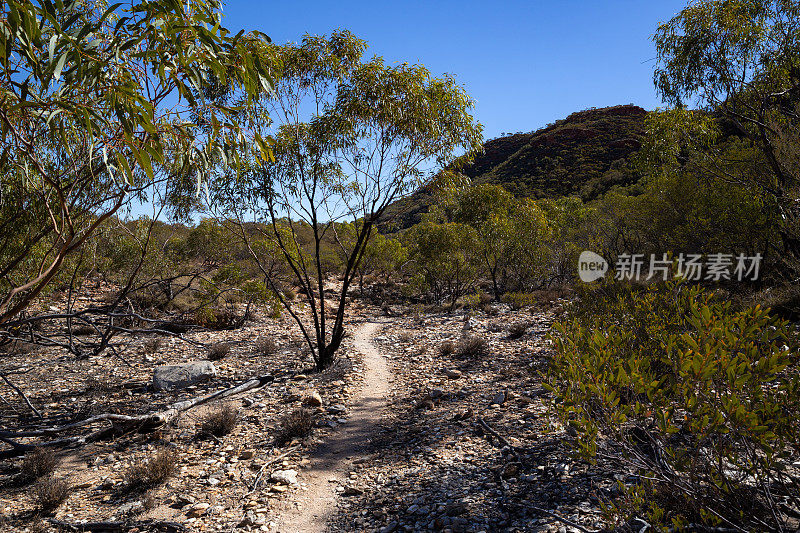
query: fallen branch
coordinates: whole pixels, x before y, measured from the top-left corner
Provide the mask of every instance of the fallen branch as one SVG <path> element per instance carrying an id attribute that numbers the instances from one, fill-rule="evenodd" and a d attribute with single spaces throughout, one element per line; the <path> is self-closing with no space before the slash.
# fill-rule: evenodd
<path id="1" fill-rule="evenodd" d="M 181 524 L 174 522 L 166 521 L 150 520 L 130 522 L 114 521 L 86 522 L 69 522 L 53 519 L 48 519 L 48 522 L 56 528 L 73 532 L 117 533 L 121 533 L 135 529 L 139 531 L 155 531 L 169 533 L 178 533 L 186 531 L 186 528 Z"/>
<path id="2" fill-rule="evenodd" d="M 267 467 L 272 465 L 281 460 L 295 451 L 301 447 L 301 445 L 297 445 L 290 448 L 284 452 L 268 461 L 260 468 L 258 473 L 250 490 L 245 496 L 249 496 L 251 494 L 256 491 L 259 485 L 264 471 Z"/>
<path id="3" fill-rule="evenodd" d="M 508 447 L 511 452 L 520 463 L 521 459 L 515 447 L 506 439 L 489 426 L 489 424 L 482 418 L 480 417 L 476 419 L 478 423 L 482 428 L 482 429 L 498 440 L 503 446 Z"/>
<path id="4" fill-rule="evenodd" d="M 104 421 L 121 424 L 129 431 L 134 428 L 143 433 L 151 432 L 172 422 L 183 412 L 211 401 L 224 399 L 262 386 L 274 380 L 270 374 L 253 378 L 239 385 L 201 396 L 177 402 L 162 411 L 135 416 L 107 413 L 94 416 L 84 420 L 60 426 L 28 431 L 16 432 L 0 431 L 0 439 L 16 448 L 27 449 L 34 447 L 55 446 L 73 443 L 85 443 L 89 437 L 70 437 L 42 443 L 32 444 L 25 444 L 17 443 L 11 439 L 38 437 L 53 435 Z M 96 437 L 98 432 L 89 435 Z M 106 432 L 107 428 L 99 431 Z"/>
<path id="5" fill-rule="evenodd" d="M 39 419 L 43 419 L 42 415 L 33 405 L 29 399 L 21 389 L 20 389 L 9 380 L 6 373 L 0 373 L 0 378 L 20 396 L 25 402 L 28 406 L 36 415 Z"/>
<path id="6" fill-rule="evenodd" d="M 539 513 L 545 514 L 569 526 L 579 530 L 583 533 L 600 533 L 601 530 L 591 530 L 559 515 L 556 513 L 533 505 L 529 504 L 523 502 L 521 505 Z"/>

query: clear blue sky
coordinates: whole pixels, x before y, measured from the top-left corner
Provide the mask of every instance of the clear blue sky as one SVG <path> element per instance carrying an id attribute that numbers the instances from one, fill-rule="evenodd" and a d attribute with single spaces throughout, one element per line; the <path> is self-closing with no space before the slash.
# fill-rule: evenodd
<path id="1" fill-rule="evenodd" d="M 650 110 L 661 105 L 652 84 L 654 48 L 650 38 L 659 22 L 668 20 L 686 4 L 686 0 L 628 0 L 474 1 L 469 0 L 405 1 L 302 1 L 262 2 L 242 0 L 229 0 L 224 7 L 224 23 L 230 30 L 257 29 L 267 34 L 276 42 L 299 41 L 305 33 L 325 35 L 338 28 L 346 28 L 369 43 L 368 55 L 380 55 L 390 62 L 421 63 L 435 74 L 452 73 L 476 101 L 476 117 L 485 127 L 485 137 L 492 138 L 503 132 L 532 131 L 582 108 L 633 103 Z"/>

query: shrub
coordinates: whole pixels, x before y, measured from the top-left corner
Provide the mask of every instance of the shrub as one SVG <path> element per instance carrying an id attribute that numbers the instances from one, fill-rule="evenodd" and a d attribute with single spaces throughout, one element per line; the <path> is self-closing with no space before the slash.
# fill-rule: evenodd
<path id="1" fill-rule="evenodd" d="M 197 325 L 208 329 L 217 331 L 238 329 L 242 326 L 246 318 L 237 314 L 233 308 L 225 306 L 205 306 L 194 312 L 194 320 Z"/>
<path id="2" fill-rule="evenodd" d="M 142 463 L 133 465 L 128 470 L 125 475 L 123 487 L 126 491 L 145 490 L 155 487 L 163 483 L 173 475 L 176 469 L 179 458 L 177 452 L 167 449 L 162 449 L 149 459 Z"/>
<path id="3" fill-rule="evenodd" d="M 537 303 L 537 299 L 535 295 L 531 293 L 515 292 L 510 292 L 505 294 L 501 297 L 501 301 L 508 304 L 512 309 L 516 310 L 536 305 Z"/>
<path id="4" fill-rule="evenodd" d="M 511 325 L 508 330 L 508 338 L 513 340 L 518 339 L 524 336 L 530 326 L 527 322 L 518 322 Z"/>
<path id="5" fill-rule="evenodd" d="M 472 294 L 464 296 L 462 299 L 462 303 L 465 308 L 472 309 L 482 309 L 489 305 L 492 301 L 492 297 L 488 294 L 484 292 L 477 292 Z"/>
<path id="6" fill-rule="evenodd" d="M 398 336 L 398 341 L 402 343 L 409 343 L 413 341 L 414 337 L 410 333 L 406 332 L 403 333 Z"/>
<path id="7" fill-rule="evenodd" d="M 240 413 L 236 408 L 228 404 L 225 404 L 216 409 L 210 411 L 204 416 L 200 425 L 200 435 L 212 435 L 215 437 L 221 437 L 230 433 L 238 423 Z"/>
<path id="8" fill-rule="evenodd" d="M 310 435 L 313 428 L 313 420 L 311 412 L 303 407 L 292 411 L 281 418 L 276 439 L 277 445 L 283 445 L 290 442 L 295 439 L 303 439 Z"/>
<path id="9" fill-rule="evenodd" d="M 440 345 L 439 350 L 440 355 L 445 356 L 449 356 L 454 353 L 456 348 L 455 344 L 451 341 L 445 341 Z"/>
<path id="10" fill-rule="evenodd" d="M 222 359 L 226 357 L 230 352 L 231 348 L 230 344 L 223 342 L 218 342 L 213 344 L 209 347 L 208 354 L 208 359 L 212 361 L 217 361 Z"/>
<path id="11" fill-rule="evenodd" d="M 277 346 L 275 342 L 271 338 L 263 337 L 259 337 L 254 343 L 253 348 L 253 352 L 260 355 L 270 355 L 274 354 L 277 350 Z"/>
<path id="12" fill-rule="evenodd" d="M 143 349 L 145 354 L 154 354 L 161 350 L 163 343 L 163 339 L 159 337 L 152 337 L 145 340 L 143 344 Z"/>
<path id="13" fill-rule="evenodd" d="M 795 482 L 784 474 L 786 466 L 797 460 L 798 420 L 800 413 L 800 387 L 796 356 L 790 355 L 787 325 L 758 306 L 736 312 L 729 303 L 716 302 L 709 292 L 677 282 L 646 288 L 602 286 L 584 293 L 585 299 L 569 310 L 567 320 L 554 326 L 555 353 L 547 375 L 548 385 L 556 394 L 554 406 L 563 423 L 575 429 L 577 450 L 587 459 L 596 459 L 598 447 L 604 447 L 604 455 L 637 476 L 638 482 L 621 486 L 621 496 L 607 506 L 607 519 L 618 526 L 637 516 L 657 527 L 680 529 L 693 522 L 697 527 L 742 530 L 788 530 L 789 508 L 800 509 Z"/>
<path id="14" fill-rule="evenodd" d="M 481 337 L 477 336 L 473 336 L 462 339 L 455 348 L 455 355 L 462 358 L 475 358 L 486 354 L 488 346 L 486 341 Z"/>
<path id="15" fill-rule="evenodd" d="M 21 464 L 20 471 L 20 481 L 24 483 L 28 483 L 50 475 L 55 471 L 60 462 L 56 455 L 51 451 L 40 448 L 25 455 Z"/>
<path id="16" fill-rule="evenodd" d="M 67 481 L 50 475 L 38 481 L 32 488 L 32 496 L 39 509 L 45 514 L 51 513 L 63 504 L 69 495 L 71 489 Z"/>

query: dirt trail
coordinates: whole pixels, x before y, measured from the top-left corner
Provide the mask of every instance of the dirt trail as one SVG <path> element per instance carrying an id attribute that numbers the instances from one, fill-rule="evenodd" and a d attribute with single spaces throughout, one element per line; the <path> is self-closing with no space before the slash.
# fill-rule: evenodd
<path id="1" fill-rule="evenodd" d="M 385 360 L 371 340 L 375 332 L 382 326 L 382 322 L 371 321 L 364 324 L 354 333 L 353 348 L 363 354 L 364 378 L 360 389 L 353 397 L 349 411 L 348 421 L 315 449 L 310 458 L 311 462 L 308 468 L 301 473 L 300 480 L 306 484 L 307 490 L 297 492 L 293 498 L 294 506 L 283 511 L 278 521 L 277 531 L 281 533 L 305 533 L 324 532 L 330 515 L 335 508 L 337 495 L 335 488 L 345 482 L 354 460 L 366 457 L 369 451 L 370 441 L 376 430 L 385 408 L 390 386 L 389 381 L 391 373 Z"/>

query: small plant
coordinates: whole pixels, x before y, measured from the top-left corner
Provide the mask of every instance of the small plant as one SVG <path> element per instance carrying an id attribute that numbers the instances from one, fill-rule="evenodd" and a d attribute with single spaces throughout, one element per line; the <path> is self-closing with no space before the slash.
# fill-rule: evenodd
<path id="1" fill-rule="evenodd" d="M 162 449 L 149 459 L 142 463 L 133 465 L 127 470 L 124 480 L 124 487 L 125 491 L 146 490 L 162 484 L 173 475 L 176 469 L 179 458 L 177 452 L 167 449 Z"/>
<path id="2" fill-rule="evenodd" d="M 529 324 L 525 322 L 518 322 L 511 325 L 508 330 L 508 338 L 512 340 L 518 339 L 522 337 L 526 334 L 529 327 Z"/>
<path id="3" fill-rule="evenodd" d="M 455 348 L 455 355 L 461 358 L 475 358 L 486 354 L 488 347 L 486 340 L 479 336 L 473 336 L 462 339 Z"/>
<path id="4" fill-rule="evenodd" d="M 463 307 L 470 309 L 480 309 L 485 310 L 491 303 L 494 299 L 490 295 L 482 291 L 481 291 L 465 296 L 462 299 Z"/>
<path id="5" fill-rule="evenodd" d="M 163 345 L 163 339 L 159 337 L 152 337 L 145 340 L 143 344 L 143 350 L 145 354 L 151 355 L 156 353 L 160 351 Z"/>
<path id="6" fill-rule="evenodd" d="M 454 353 L 456 349 L 456 345 L 451 341 L 445 341 L 440 345 L 439 350 L 440 355 L 445 356 L 450 356 Z"/>
<path id="7" fill-rule="evenodd" d="M 238 423 L 240 414 L 238 410 L 229 404 L 225 404 L 209 412 L 204 416 L 200 425 L 200 435 L 212 435 L 215 437 L 221 437 L 230 433 Z"/>
<path id="8" fill-rule="evenodd" d="M 271 338 L 263 337 L 259 337 L 254 343 L 253 348 L 253 352 L 260 355 L 270 355 L 274 354 L 277 350 L 277 346 L 275 342 Z"/>
<path id="9" fill-rule="evenodd" d="M 246 317 L 238 315 L 232 307 L 224 306 L 204 306 L 194 312 L 194 322 L 200 326 L 215 331 L 239 329 L 244 324 Z"/>
<path id="10" fill-rule="evenodd" d="M 535 305 L 536 305 L 538 301 L 536 295 L 531 293 L 515 292 L 511 292 L 503 295 L 501 301 L 508 304 L 512 309 L 517 310 Z"/>
<path id="11" fill-rule="evenodd" d="M 145 512 L 149 511 L 157 507 L 158 503 L 156 496 L 152 490 L 151 491 L 147 491 L 141 499 L 142 506 L 142 510 Z"/>
<path id="12" fill-rule="evenodd" d="M 311 412 L 304 408 L 298 408 L 283 416 L 280 422 L 276 442 L 279 446 L 290 442 L 295 439 L 303 439 L 310 435 L 313 428 L 313 420 Z"/>
<path id="13" fill-rule="evenodd" d="M 413 337 L 410 333 L 406 332 L 400 334 L 398 338 L 399 342 L 406 344 L 409 343 L 413 341 Z"/>
<path id="14" fill-rule="evenodd" d="M 230 344 L 223 342 L 218 342 L 213 344 L 209 347 L 208 354 L 208 359 L 212 361 L 217 361 L 222 359 L 229 355 L 231 348 Z"/>
<path id="15" fill-rule="evenodd" d="M 68 482 L 51 474 L 39 480 L 32 489 L 32 496 L 39 509 L 45 514 L 50 514 L 63 504 L 69 495 L 71 489 Z"/>
<path id="16" fill-rule="evenodd" d="M 52 452 L 40 448 L 28 453 L 23 459 L 20 470 L 20 481 L 24 483 L 29 483 L 50 475 L 56 470 L 60 461 Z"/>

